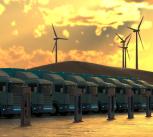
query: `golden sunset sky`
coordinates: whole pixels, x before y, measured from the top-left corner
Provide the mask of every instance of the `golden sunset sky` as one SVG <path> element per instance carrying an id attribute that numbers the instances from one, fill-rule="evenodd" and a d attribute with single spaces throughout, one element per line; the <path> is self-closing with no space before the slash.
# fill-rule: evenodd
<path id="1" fill-rule="evenodd" d="M 122 52 L 119 47 L 120 43 L 114 33 L 118 33 L 122 36 L 126 36 L 131 33 L 132 33 L 132 38 L 129 46 L 130 60 L 127 59 L 127 66 L 130 68 L 135 68 L 135 36 L 127 27 L 128 26 L 132 27 L 138 24 L 143 15 L 144 17 L 144 21 L 141 28 L 141 34 L 145 49 L 139 44 L 139 68 L 143 70 L 153 71 L 153 0 L 0 0 L 0 67 L 8 67 L 29 68 L 41 65 L 49 64 L 54 62 L 54 54 L 51 52 L 54 44 L 53 37 L 53 33 L 51 25 L 54 24 L 56 30 L 59 36 L 66 37 L 70 40 L 66 41 L 59 41 L 59 61 L 65 61 L 74 60 L 85 61 L 109 66 L 122 67 Z"/>

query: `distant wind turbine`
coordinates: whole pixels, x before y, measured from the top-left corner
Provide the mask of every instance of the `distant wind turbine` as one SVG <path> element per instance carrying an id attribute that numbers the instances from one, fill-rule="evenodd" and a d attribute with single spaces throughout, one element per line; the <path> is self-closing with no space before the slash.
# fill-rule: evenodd
<path id="1" fill-rule="evenodd" d="M 59 62 L 58 61 L 58 40 L 68 40 L 68 39 L 60 37 L 58 37 L 58 36 L 52 23 L 52 28 L 54 33 L 54 37 L 53 39 L 55 42 L 54 47 L 53 47 L 52 51 L 53 53 L 55 49 L 55 63 Z"/>
<path id="2" fill-rule="evenodd" d="M 131 34 L 130 37 L 125 47 L 124 46 L 125 54 L 125 69 L 127 66 L 126 56 L 128 53 L 128 58 L 130 59 L 129 51 L 128 50 L 128 46 L 131 39 Z"/>
<path id="3" fill-rule="evenodd" d="M 130 29 L 136 34 L 136 68 L 138 71 L 138 39 L 140 39 L 141 44 L 143 48 L 144 48 L 142 40 L 140 33 L 140 29 L 142 22 L 144 18 L 143 16 L 137 28 L 127 27 Z"/>
<path id="4" fill-rule="evenodd" d="M 119 34 L 116 33 L 116 34 L 119 38 L 121 41 L 120 42 L 123 45 L 120 48 L 122 48 L 122 68 L 126 68 L 126 53 L 128 53 L 128 55 L 130 54 L 128 53 L 128 44 L 129 44 L 131 37 L 130 37 L 131 36 L 131 34 L 129 35 L 124 39 Z M 128 40 L 129 37 L 130 37 L 130 39 Z M 127 42 L 127 40 L 129 41 Z M 127 42 L 127 43 L 126 42 Z"/>

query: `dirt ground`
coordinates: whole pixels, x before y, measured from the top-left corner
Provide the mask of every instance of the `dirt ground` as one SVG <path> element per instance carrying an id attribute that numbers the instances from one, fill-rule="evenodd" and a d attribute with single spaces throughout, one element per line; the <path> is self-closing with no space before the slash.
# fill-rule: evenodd
<path id="1" fill-rule="evenodd" d="M 73 116 L 69 116 L 63 117 L 63 116 L 36 118 L 32 118 L 32 124 L 30 127 L 22 128 L 18 125 L 20 125 L 20 120 L 18 119 L 0 119 L 0 137 L 149 137 L 153 136 L 153 117 L 151 118 L 147 118 L 146 119 L 145 114 L 135 114 L 135 118 L 131 120 L 127 120 L 127 114 L 124 114 L 116 115 L 116 119 L 113 121 L 109 121 L 105 120 L 107 119 L 106 115 L 102 115 L 98 114 L 99 115 L 89 115 L 83 116 L 83 122 L 79 123 L 73 123 Z"/>

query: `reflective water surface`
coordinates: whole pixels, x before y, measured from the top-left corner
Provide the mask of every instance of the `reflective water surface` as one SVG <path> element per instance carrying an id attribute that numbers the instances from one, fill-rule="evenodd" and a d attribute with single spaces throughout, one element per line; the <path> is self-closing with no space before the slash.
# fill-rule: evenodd
<path id="1" fill-rule="evenodd" d="M 136 114 L 134 119 L 130 120 L 127 119 L 127 115 L 125 114 L 116 115 L 116 120 L 112 121 L 107 121 L 106 119 L 106 115 L 103 115 L 100 114 L 96 115 L 89 115 L 83 116 L 83 121 L 85 122 L 79 123 L 73 123 L 73 116 L 63 116 L 36 118 L 32 118 L 32 126 L 25 128 L 20 128 L 20 120 L 18 119 L 0 119 L 0 137 L 149 137 L 153 136 L 153 117 L 151 118 L 147 118 L 146 119 L 145 114 Z"/>

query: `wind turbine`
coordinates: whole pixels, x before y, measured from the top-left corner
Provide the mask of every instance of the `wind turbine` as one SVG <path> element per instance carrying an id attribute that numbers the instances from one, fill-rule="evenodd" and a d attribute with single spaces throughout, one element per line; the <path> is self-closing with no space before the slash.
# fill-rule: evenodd
<path id="1" fill-rule="evenodd" d="M 58 36 L 52 23 L 52 28 L 54 33 L 54 37 L 53 39 L 55 42 L 54 47 L 53 47 L 52 51 L 53 53 L 55 49 L 55 63 L 59 62 L 58 61 L 58 40 L 68 40 L 68 39 L 60 37 L 58 37 Z"/>
<path id="2" fill-rule="evenodd" d="M 119 34 L 116 33 L 117 37 L 118 36 L 121 41 L 119 42 L 123 45 L 119 48 L 122 48 L 122 68 L 126 68 L 126 59 L 125 61 L 126 57 L 125 54 L 126 56 L 126 52 L 128 52 L 127 48 L 130 41 L 130 39 L 126 45 L 126 43 L 128 39 L 131 35 L 132 34 L 128 35 L 124 40 Z"/>
<path id="3" fill-rule="evenodd" d="M 141 44 L 143 48 L 144 48 L 142 40 L 140 33 L 140 29 L 142 22 L 144 18 L 143 16 L 137 28 L 127 27 L 130 29 L 136 34 L 136 68 L 138 71 L 138 39 L 140 39 Z"/>
<path id="4" fill-rule="evenodd" d="M 125 69 L 127 65 L 126 56 L 128 53 L 128 58 L 130 59 L 129 51 L 128 50 L 128 46 L 131 39 L 131 34 L 130 37 L 125 47 L 124 46 L 125 54 Z"/>

